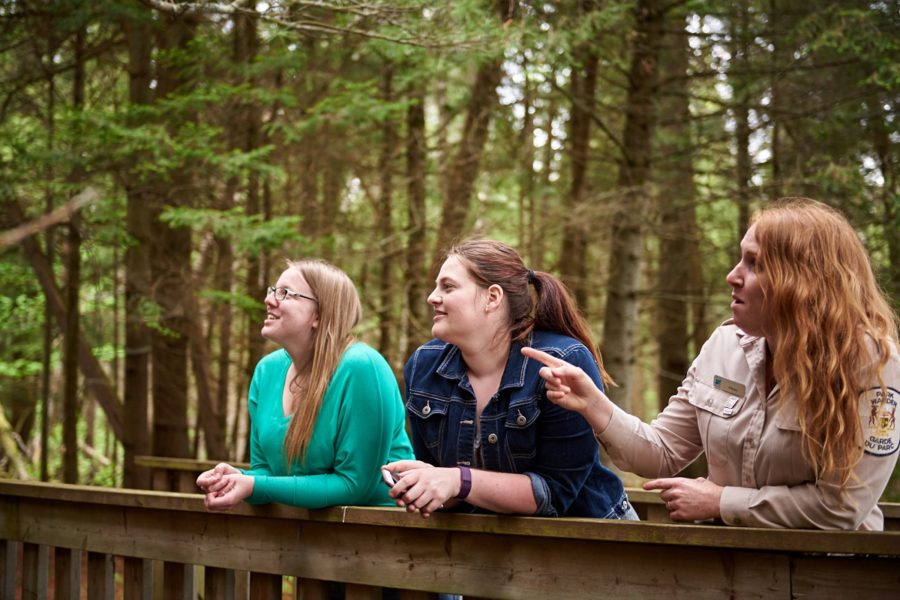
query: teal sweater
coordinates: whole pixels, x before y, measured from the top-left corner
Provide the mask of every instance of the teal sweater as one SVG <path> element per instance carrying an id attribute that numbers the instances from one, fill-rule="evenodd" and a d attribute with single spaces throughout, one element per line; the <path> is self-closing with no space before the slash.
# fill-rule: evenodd
<path id="1" fill-rule="evenodd" d="M 286 470 L 283 444 L 290 418 L 284 415 L 282 401 L 286 375 L 291 362 L 290 356 L 282 349 L 265 356 L 257 365 L 250 386 L 248 402 L 251 426 L 251 469 L 244 473 L 254 476 L 254 492 L 246 501 L 255 504 L 275 502 L 303 508 L 317 508 L 339 505 L 394 505 L 381 478 L 380 467 L 387 462 L 414 458 L 405 427 L 405 412 L 396 380 L 388 364 L 378 352 L 363 343 L 355 343 L 345 351 L 326 390 L 303 463 L 295 461 Z"/>

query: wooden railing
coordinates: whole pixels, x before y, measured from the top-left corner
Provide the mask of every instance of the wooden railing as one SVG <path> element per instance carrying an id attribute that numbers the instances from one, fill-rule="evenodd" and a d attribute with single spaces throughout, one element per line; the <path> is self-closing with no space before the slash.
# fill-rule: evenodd
<path id="1" fill-rule="evenodd" d="M 347 598 L 378 598 L 383 586 L 403 590 L 401 597 L 423 597 L 423 593 L 446 592 L 494 598 L 670 598 L 762 597 L 767 598 L 829 598 L 855 591 L 863 598 L 893 598 L 900 587 L 900 534 L 759 529 L 563 518 L 557 519 L 479 515 L 436 514 L 427 520 L 394 508 L 341 507 L 311 511 L 276 505 L 258 507 L 242 505 L 227 513 L 206 513 L 200 495 L 5 481 L 0 482 L 0 596 L 13 599 L 19 586 L 23 598 L 44 598 L 53 587 L 55 599 L 74 598 L 83 579 L 90 598 L 112 598 L 117 572 L 125 598 L 254 598 L 281 598 L 283 575 L 297 577 L 294 587 L 305 598 L 323 597 L 324 581 L 345 582 Z M 81 576 L 82 552 L 87 553 L 85 578 Z"/>
<path id="2" fill-rule="evenodd" d="M 199 491 L 196 485 L 196 478 L 202 472 L 212 468 L 221 461 L 144 455 L 137 455 L 135 459 L 135 465 L 150 469 L 152 489 L 159 491 L 176 491 L 186 493 L 193 493 Z M 231 462 L 233 466 L 240 468 L 249 468 L 249 463 Z"/>
<path id="3" fill-rule="evenodd" d="M 151 469 L 153 485 L 153 489 L 160 491 L 173 490 L 189 493 L 198 492 L 195 481 L 200 472 L 214 467 L 219 461 L 188 459 L 143 455 L 136 457 L 135 462 L 140 466 Z M 636 488 L 627 488 L 628 496 L 642 520 L 667 523 L 672 522 L 657 492 L 651 492 Z M 885 517 L 885 530 L 900 531 L 900 503 L 884 503 L 880 504 Z M 247 463 L 235 462 L 231 465 L 241 468 L 250 468 Z"/>

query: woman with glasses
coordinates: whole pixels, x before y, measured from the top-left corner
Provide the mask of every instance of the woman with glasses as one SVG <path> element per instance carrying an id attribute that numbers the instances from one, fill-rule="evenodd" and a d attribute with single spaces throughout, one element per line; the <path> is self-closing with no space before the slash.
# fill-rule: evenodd
<path id="1" fill-rule="evenodd" d="M 398 475 L 390 493 L 400 505 L 427 516 L 439 508 L 546 516 L 576 516 L 621 519 L 637 519 L 618 477 L 600 463 L 599 449 L 587 420 L 548 401 L 539 372 L 540 362 L 523 357 L 519 349 L 529 345 L 581 366 L 598 388 L 608 381 L 587 327 L 562 283 L 549 273 L 530 271 L 513 248 L 493 240 L 473 240 L 458 245 L 449 252 L 428 300 L 434 311 L 432 334 L 437 338 L 418 348 L 405 365 L 406 403 L 417 461 L 398 461 L 384 467 Z"/>
<path id="2" fill-rule="evenodd" d="M 383 463 L 412 457 L 412 450 L 406 433 L 403 407 L 394 375 L 384 358 L 374 349 L 354 339 L 351 329 L 360 321 L 361 309 L 358 293 L 349 277 L 336 267 L 319 260 L 292 261 L 273 287 L 269 287 L 265 299 L 266 315 L 261 334 L 282 348 L 264 357 L 256 367 L 249 390 L 251 468 L 244 472 L 224 462 L 198 476 L 197 483 L 204 492 L 208 510 L 225 510 L 244 500 L 255 504 L 275 502 L 309 509 L 337 505 L 393 505 L 378 469 Z"/>

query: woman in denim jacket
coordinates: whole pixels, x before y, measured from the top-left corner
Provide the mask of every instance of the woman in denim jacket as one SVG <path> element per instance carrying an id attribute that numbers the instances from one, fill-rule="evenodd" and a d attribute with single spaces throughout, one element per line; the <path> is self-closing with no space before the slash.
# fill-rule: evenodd
<path id="1" fill-rule="evenodd" d="M 599 388 L 612 382 L 603 369 L 587 327 L 562 283 L 550 274 L 530 271 L 515 250 L 497 241 L 472 240 L 452 248 L 446 257 L 428 301 L 434 309 L 432 334 L 437 338 L 418 348 L 405 365 L 406 404 L 417 461 L 397 461 L 384 466 L 397 504 L 427 517 L 436 509 L 458 507 L 465 510 L 547 516 L 569 516 L 637 519 L 619 478 L 600 463 L 599 449 L 590 426 L 582 416 L 562 408 L 547 399 L 543 380 L 538 376 L 541 364 L 522 355 L 519 349 L 529 345 L 581 367 Z"/>

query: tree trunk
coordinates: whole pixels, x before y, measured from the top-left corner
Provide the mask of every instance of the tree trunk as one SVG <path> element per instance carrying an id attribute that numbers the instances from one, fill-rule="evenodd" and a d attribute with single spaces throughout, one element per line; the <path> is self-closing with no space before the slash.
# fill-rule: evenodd
<path id="1" fill-rule="evenodd" d="M 732 37 L 736 45 L 731 65 L 734 71 L 741 74 L 736 77 L 731 76 L 735 99 L 734 114 L 736 125 L 736 178 L 738 213 L 738 239 L 742 238 L 749 225 L 750 205 L 750 189 L 752 174 L 752 166 L 750 156 L 750 128 L 749 121 L 750 81 L 746 74 L 750 69 L 749 14 L 748 0 L 741 0 L 739 8 L 739 14 L 732 26 Z"/>
<path id="2" fill-rule="evenodd" d="M 627 97 L 625 105 L 626 118 L 623 139 L 623 150 L 617 183 L 623 198 L 612 216 L 612 242 L 609 257 L 609 281 L 604 326 L 603 352 L 607 369 L 620 386 L 609 391 L 611 399 L 627 410 L 630 403 L 632 373 L 636 359 L 635 347 L 643 253 L 642 224 L 648 205 L 646 187 L 650 170 L 651 141 L 654 131 L 657 66 L 663 17 L 660 0 L 638 0 Z"/>
<path id="3" fill-rule="evenodd" d="M 665 121 L 660 122 L 658 159 L 654 167 L 659 189 L 657 200 L 661 220 L 657 282 L 657 339 L 659 350 L 657 389 L 659 410 L 664 409 L 690 367 L 690 307 L 700 300 L 700 290 L 694 288 L 694 282 L 698 281 L 700 265 L 695 212 L 694 151 L 690 133 L 691 115 L 689 105 L 688 73 L 689 39 L 684 33 L 685 11 L 678 11 L 671 21 L 676 33 L 666 36 L 660 67 L 666 81 L 671 82 L 667 89 L 662 90 L 660 113 Z"/>
<path id="4" fill-rule="evenodd" d="M 536 207 L 534 166 L 535 156 L 534 133 L 534 87 L 531 83 L 528 73 L 528 57 L 522 52 L 524 82 L 523 89 L 523 106 L 524 110 L 523 123 L 520 141 L 520 166 L 521 172 L 519 198 L 519 248 L 526 253 L 526 260 L 532 265 L 536 259 L 534 242 L 538 232 L 535 224 L 539 214 Z"/>
<path id="5" fill-rule="evenodd" d="M 49 469 L 48 465 L 51 405 L 51 358 L 54 329 L 53 320 L 53 313 L 49 302 L 45 301 L 43 306 L 44 320 L 42 329 L 43 337 L 41 386 L 41 437 L 40 460 L 40 481 L 49 481 Z M 53 71 L 48 69 L 47 74 L 47 148 L 52 153 L 55 145 L 55 79 Z M 54 208 L 54 199 L 51 183 L 54 179 L 53 166 L 51 161 L 47 161 L 45 176 L 45 213 L 50 214 Z M 50 226 L 44 233 L 47 261 L 53 264 L 55 251 L 54 228 Z M 56 51 L 56 42 L 50 42 L 48 50 L 48 55 Z"/>
<path id="6" fill-rule="evenodd" d="M 547 138 L 544 145 L 542 157 L 543 168 L 539 180 L 539 191 L 537 197 L 537 207 L 534 222 L 535 232 L 543 231 L 544 224 L 549 221 L 548 217 L 553 189 L 552 177 L 555 152 L 554 145 L 555 138 L 554 131 L 554 124 L 558 108 L 552 96 L 546 110 L 546 134 Z M 545 256 L 547 249 L 547 235 L 535 235 L 531 269 L 545 270 Z M 555 71 L 552 76 L 556 76 Z"/>
<path id="7" fill-rule="evenodd" d="M 150 332 L 141 314 L 141 307 L 149 301 L 150 275 L 149 184 L 139 179 L 137 174 L 126 175 L 127 214 L 126 231 L 133 242 L 127 246 L 125 253 L 125 360 L 124 393 L 126 435 L 124 441 L 123 486 L 146 489 L 151 487 L 150 470 L 135 464 L 135 456 L 149 454 L 148 406 L 149 380 L 149 363 L 151 343 Z M 124 22 L 123 26 L 128 44 L 129 102 L 135 105 L 143 105 L 151 103 L 151 38 L 150 14 L 146 9 Z"/>
<path id="8" fill-rule="evenodd" d="M 190 361 L 197 389 L 197 411 L 200 428 L 203 432 L 207 456 L 214 460 L 224 460 L 228 458 L 225 443 L 225 429 L 221 426 L 216 399 L 221 394 L 212 383 L 212 378 L 209 367 L 212 362 L 209 351 L 207 338 L 203 333 L 200 323 L 196 319 L 184 322 L 188 329 L 186 333 L 189 339 Z M 200 315 L 199 307 L 194 296 L 189 295 L 186 299 L 189 314 Z"/>
<path id="9" fill-rule="evenodd" d="M 173 228 L 159 219 L 164 206 L 185 206 L 191 196 L 191 178 L 188 165 L 173 167 L 166 180 L 158 182 L 151 207 L 150 224 L 152 237 L 151 254 L 151 272 L 153 280 L 154 297 L 161 311 L 158 328 L 152 331 L 152 385 L 154 409 L 152 452 L 159 456 L 189 457 L 187 409 L 188 319 L 198 315 L 188 314 L 186 297 L 189 288 L 190 274 L 191 232 L 187 227 Z M 185 52 L 193 38 L 195 23 L 183 18 L 163 16 L 164 23 L 159 32 L 159 45 L 163 52 Z M 184 91 L 191 83 L 179 66 L 162 59 L 158 65 L 158 92 L 162 98 Z M 168 125 L 176 136 L 181 123 L 176 119 L 170 119 Z"/>
<path id="10" fill-rule="evenodd" d="M 502 62 L 499 57 L 487 61 L 479 67 L 470 98 L 461 140 L 448 170 L 447 185 L 443 195 L 442 215 L 431 270 L 436 273 L 446 250 L 457 240 L 464 230 L 470 209 L 472 192 L 479 171 L 481 159 L 488 134 L 491 115 L 497 100 L 496 89 L 500 82 L 502 74 Z"/>
<path id="11" fill-rule="evenodd" d="M 80 404 L 78 396 L 80 317 L 79 301 L 81 269 L 80 253 L 81 245 L 80 230 L 80 213 L 74 213 L 68 224 L 68 231 L 66 257 L 66 304 L 65 311 L 68 317 L 64 331 L 63 372 L 64 387 L 63 410 L 63 433 L 64 455 L 63 478 L 65 483 L 78 483 L 78 456 L 77 429 L 80 411 Z M 73 106 L 74 111 L 82 110 L 84 104 L 85 82 L 84 47 L 85 29 L 82 24 L 75 33 L 74 49 Z M 70 182 L 77 183 L 83 179 L 80 167 L 75 167 L 70 177 Z"/>
<path id="12" fill-rule="evenodd" d="M 424 109 L 425 97 L 423 86 L 414 83 L 409 95 L 412 101 L 407 110 L 406 168 L 408 197 L 408 216 L 406 254 L 406 289 L 407 305 L 409 313 L 407 323 L 407 355 L 421 343 L 428 339 L 430 331 L 426 299 L 428 287 L 425 269 L 426 245 L 426 146 L 425 113 Z"/>
<path id="13" fill-rule="evenodd" d="M 393 346 L 392 333 L 395 329 L 393 301 L 396 296 L 392 274 L 392 267 L 394 262 L 392 214 L 393 208 L 393 157 L 396 145 L 395 123 L 387 118 L 382 125 L 382 136 L 377 168 L 380 180 L 379 191 L 379 203 L 375 208 L 380 250 L 378 287 L 379 291 L 379 340 L 378 351 L 385 356 L 392 356 Z M 391 68 L 387 67 L 382 76 L 382 94 L 385 104 L 393 101 L 392 79 L 393 73 Z"/>
<path id="14" fill-rule="evenodd" d="M 588 289 L 587 280 L 587 261 L 588 231 L 592 221 L 586 215 L 587 199 L 587 169 L 589 162 L 591 131 L 591 114 L 593 110 L 597 78 L 597 56 L 593 39 L 580 44 L 575 53 L 575 61 L 571 75 L 571 92 L 572 102 L 569 132 L 569 152 L 571 168 L 571 186 L 563 207 L 562 246 L 560 256 L 560 267 L 561 277 L 573 293 L 582 312 L 587 312 Z M 595 6 L 593 0 L 581 0 L 579 5 L 586 19 Z"/>

